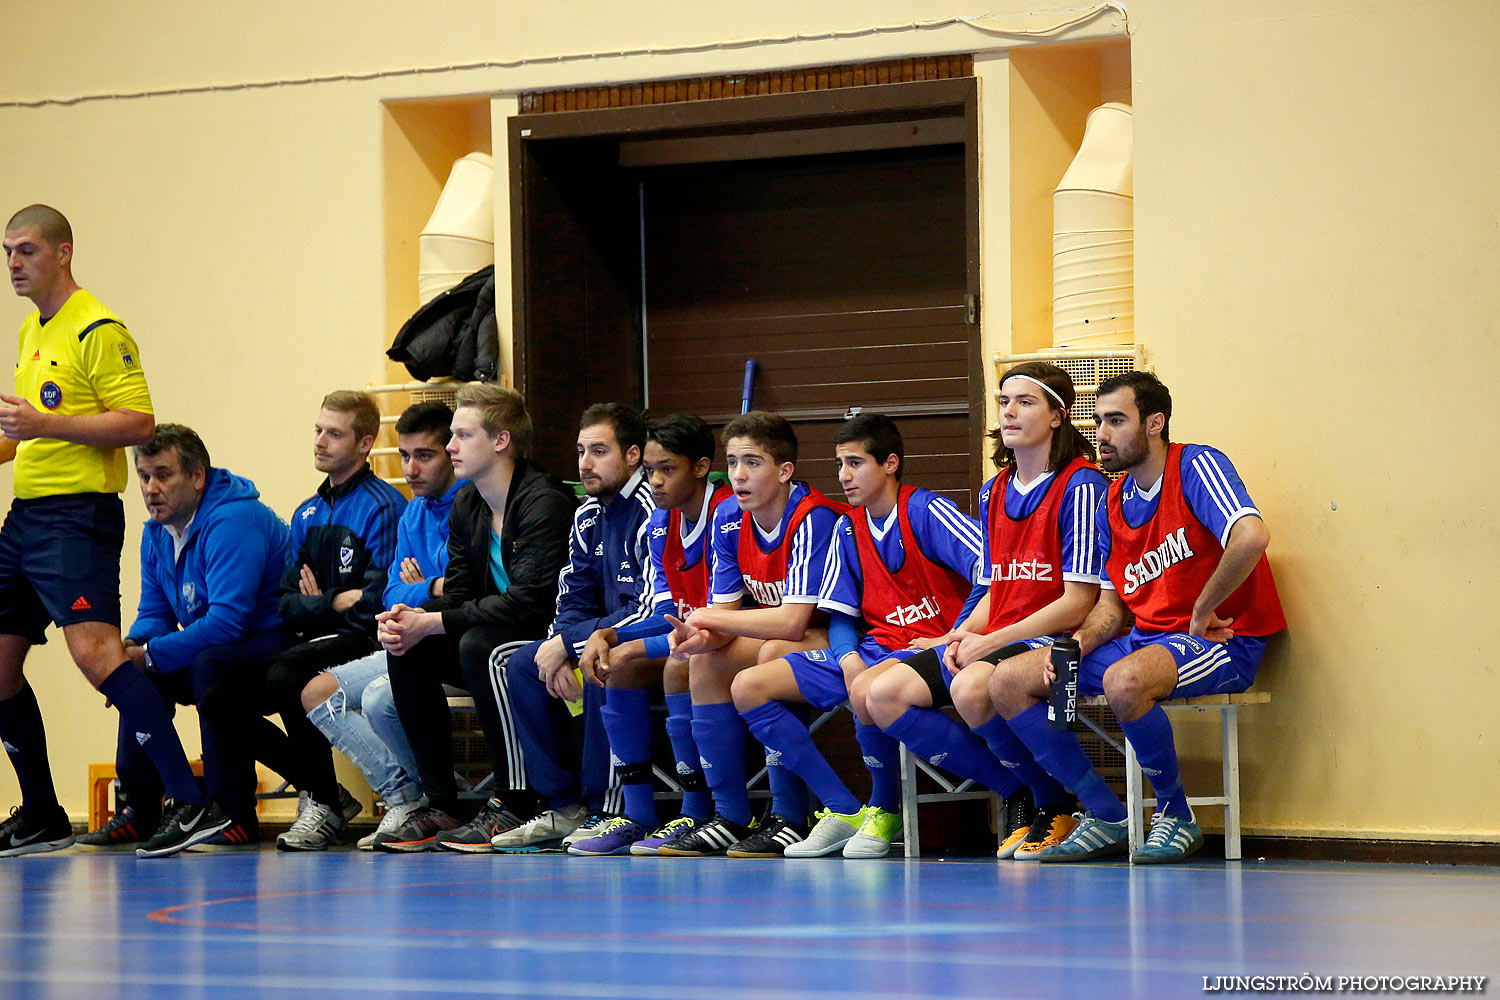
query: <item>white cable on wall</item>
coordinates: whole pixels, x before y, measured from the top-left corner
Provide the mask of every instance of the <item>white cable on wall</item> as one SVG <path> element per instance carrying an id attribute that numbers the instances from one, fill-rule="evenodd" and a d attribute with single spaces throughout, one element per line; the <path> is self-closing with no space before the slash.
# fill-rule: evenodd
<path id="1" fill-rule="evenodd" d="M 345 82 L 355 82 L 465 71 L 520 68 L 533 65 L 573 63 L 646 56 L 665 56 L 927 31 L 962 24 L 986 34 L 1020 38 L 1044 38 L 1092 20 L 1113 10 L 1124 20 L 1125 32 L 1129 33 L 1129 13 L 1123 3 L 1111 0 L 1081 8 L 1069 8 L 1070 16 L 1058 22 L 1040 27 L 999 24 L 991 12 L 893 24 L 782 35 L 594 52 L 565 53 L 454 64 L 242 82 L 38 98 L 22 100 L 0 100 L 0 109 L 67 106 L 104 101 L 135 100 L 155 97 L 202 94 Z"/>

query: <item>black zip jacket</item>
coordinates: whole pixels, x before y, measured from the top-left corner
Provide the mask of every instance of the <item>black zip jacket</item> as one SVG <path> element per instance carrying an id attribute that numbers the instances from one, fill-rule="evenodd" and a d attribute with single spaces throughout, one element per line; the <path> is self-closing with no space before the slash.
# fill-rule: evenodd
<path id="1" fill-rule="evenodd" d="M 519 634 L 543 638 L 555 612 L 558 577 L 568 555 L 568 538 L 577 501 L 574 492 L 558 479 L 521 458 L 516 464 L 508 492 L 501 540 L 502 554 L 511 586 L 500 594 L 488 566 L 493 512 L 472 482 L 462 488 L 455 498 L 449 522 L 448 560 L 443 595 L 424 602 L 424 610 L 442 612 L 445 633 L 453 637 L 480 624 L 504 625 Z"/>

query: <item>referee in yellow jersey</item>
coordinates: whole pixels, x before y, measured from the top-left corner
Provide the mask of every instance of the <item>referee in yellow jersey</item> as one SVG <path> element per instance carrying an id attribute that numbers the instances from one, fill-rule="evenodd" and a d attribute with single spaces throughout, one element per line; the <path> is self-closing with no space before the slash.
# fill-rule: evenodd
<path id="1" fill-rule="evenodd" d="M 40 709 L 22 670 L 30 646 L 44 642 L 48 622 L 60 625 L 72 658 L 92 684 L 112 702 L 161 775 L 169 799 L 158 832 L 136 852 L 149 858 L 172 854 L 216 832 L 194 778 L 164 704 L 143 672 L 152 668 L 149 648 L 124 649 L 120 633 L 119 568 L 125 521 L 120 496 L 129 476 L 124 448 L 150 440 L 156 424 L 136 344 L 121 320 L 73 280 L 73 238 L 68 219 L 51 207 L 35 204 L 19 211 L 6 225 L 3 246 L 12 287 L 37 307 L 21 324 L 14 395 L 0 394 L 0 462 L 14 461 L 14 501 L 0 531 L 0 739 L 18 777 L 23 802 L 0 826 L 0 857 L 62 849 L 74 843 L 70 821 L 55 796 Z"/>

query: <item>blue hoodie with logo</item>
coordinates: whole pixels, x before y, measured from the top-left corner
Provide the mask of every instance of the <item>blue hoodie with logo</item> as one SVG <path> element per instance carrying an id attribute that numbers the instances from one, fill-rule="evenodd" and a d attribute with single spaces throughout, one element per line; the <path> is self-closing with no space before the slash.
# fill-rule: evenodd
<path id="1" fill-rule="evenodd" d="M 154 667 L 166 673 L 187 668 L 202 650 L 283 626 L 277 607 L 278 582 L 292 555 L 288 526 L 262 501 L 254 483 L 220 468 L 209 468 L 200 502 L 188 527 L 180 557 L 174 557 L 174 539 L 164 526 L 149 520 L 144 527 L 140 551 L 142 582 L 138 615 L 128 637 L 149 646 Z"/>

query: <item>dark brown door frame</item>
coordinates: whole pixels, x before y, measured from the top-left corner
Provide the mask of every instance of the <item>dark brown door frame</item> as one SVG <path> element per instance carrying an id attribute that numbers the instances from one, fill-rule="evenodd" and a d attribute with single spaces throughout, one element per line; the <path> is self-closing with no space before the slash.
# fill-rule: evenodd
<path id="1" fill-rule="evenodd" d="M 514 369 L 522 392 L 526 392 L 528 354 L 525 247 L 524 176 L 528 144 L 570 139 L 601 138 L 633 139 L 754 133 L 949 117 L 963 118 L 966 179 L 966 279 L 972 319 L 969 325 L 970 418 L 969 425 L 970 481 L 977 498 L 983 475 L 985 382 L 978 309 L 980 280 L 978 94 L 973 77 L 621 108 L 527 114 L 509 118 Z"/>

